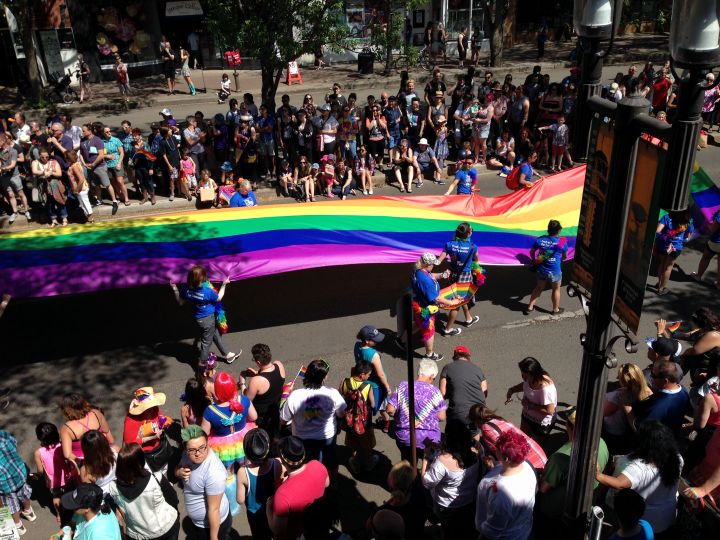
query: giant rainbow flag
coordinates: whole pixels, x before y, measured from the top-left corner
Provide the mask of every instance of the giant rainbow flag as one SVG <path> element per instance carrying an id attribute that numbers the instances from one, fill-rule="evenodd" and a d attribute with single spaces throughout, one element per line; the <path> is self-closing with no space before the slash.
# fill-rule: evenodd
<path id="1" fill-rule="evenodd" d="M 460 221 L 469 221 L 474 229 L 473 240 L 478 246 L 482 265 L 520 265 L 528 262 L 528 252 L 536 236 L 545 233 L 548 219 L 559 219 L 564 226 L 563 235 L 568 237 L 571 256 L 574 248 L 584 177 L 584 167 L 577 167 L 538 182 L 533 188 L 493 198 L 470 196 L 373 197 L 311 204 L 280 204 L 237 209 L 195 211 L 148 217 L 110 220 L 92 225 L 81 225 L 0 235 L 0 293 L 6 292 L 18 297 L 42 297 L 183 281 L 188 268 L 194 264 L 207 265 L 211 279 L 221 280 L 227 277 L 236 280 L 317 267 L 378 263 L 406 263 L 415 261 L 420 253 L 427 250 L 439 253 Z"/>

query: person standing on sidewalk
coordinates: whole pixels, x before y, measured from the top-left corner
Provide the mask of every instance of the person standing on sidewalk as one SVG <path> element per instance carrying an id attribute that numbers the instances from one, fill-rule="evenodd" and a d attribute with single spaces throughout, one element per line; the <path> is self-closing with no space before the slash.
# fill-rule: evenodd
<path id="1" fill-rule="evenodd" d="M 202 64 L 201 52 L 200 45 L 200 38 L 199 34 L 195 29 L 188 35 L 187 40 L 189 47 L 190 57 L 190 61 L 193 65 L 193 69 L 203 69 Z"/>
<path id="2" fill-rule="evenodd" d="M 530 251 L 530 257 L 532 261 L 531 270 L 535 271 L 537 276 L 537 284 L 531 294 L 529 303 L 523 313 L 528 316 L 535 308 L 535 304 L 549 282 L 552 290 L 551 294 L 553 307 L 552 314 L 557 315 L 565 311 L 560 306 L 560 290 L 562 279 L 562 272 L 561 265 L 567 256 L 568 248 L 566 237 L 559 237 L 562 226 L 558 220 L 549 220 L 547 234 L 542 236 L 538 237 Z"/>
<path id="3" fill-rule="evenodd" d="M 191 78 L 191 73 L 189 65 L 190 55 L 187 50 L 180 46 L 180 52 L 179 50 L 181 65 L 181 74 L 185 81 L 188 86 L 189 91 L 192 96 L 196 96 L 196 91 L 195 87 Z"/>
<path id="4" fill-rule="evenodd" d="M 177 53 L 171 49 L 170 41 L 166 41 L 162 44 L 161 55 L 163 63 L 163 72 L 166 79 L 168 91 L 168 95 L 175 95 L 175 77 L 176 57 Z"/>
<path id="5" fill-rule="evenodd" d="M 0 502 L 2 506 L 7 507 L 12 515 L 15 527 L 20 535 L 26 534 L 27 530 L 20 520 L 21 516 L 31 522 L 36 520 L 36 516 L 32 508 L 30 499 L 32 491 L 26 480 L 28 471 L 17 450 L 17 441 L 11 434 L 5 431 L 0 431 Z"/>
<path id="6" fill-rule="evenodd" d="M 102 130 L 105 147 L 105 157 L 108 175 L 111 179 L 111 185 L 114 185 L 115 190 L 120 194 L 125 206 L 130 206 L 127 188 L 125 184 L 125 172 L 123 167 L 124 157 L 124 150 L 122 141 L 113 135 L 109 126 L 104 126 Z"/>
<path id="7" fill-rule="evenodd" d="M 117 213 L 119 206 L 114 189 L 109 178 L 105 161 L 105 146 L 102 140 L 98 137 L 93 125 L 88 123 L 82 126 L 82 139 L 80 147 L 81 164 L 87 169 L 89 178 L 95 186 L 96 206 L 102 206 L 102 188 L 108 189 L 107 190 L 112 202 L 112 216 Z"/>

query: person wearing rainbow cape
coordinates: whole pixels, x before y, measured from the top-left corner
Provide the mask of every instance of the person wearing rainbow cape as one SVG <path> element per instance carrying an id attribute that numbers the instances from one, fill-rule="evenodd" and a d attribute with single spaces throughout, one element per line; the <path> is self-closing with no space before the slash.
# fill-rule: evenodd
<path id="1" fill-rule="evenodd" d="M 446 244 L 444 249 L 438 258 L 438 265 L 448 257 L 450 264 L 450 282 L 455 283 L 471 283 L 476 281 L 476 270 L 478 268 L 484 282 L 484 275 L 479 265 L 478 248 L 471 240 L 472 228 L 468 222 L 461 222 L 456 229 L 454 239 Z M 459 335 L 462 330 L 453 326 L 459 312 L 459 308 L 449 311 L 446 325 L 442 333 L 445 337 Z M 479 315 L 471 316 L 470 309 L 474 301 L 461 305 L 465 318 L 464 326 L 469 327 L 479 321 Z"/>
<path id="2" fill-rule="evenodd" d="M 559 221 L 550 219 L 547 229 L 547 234 L 538 237 L 530 251 L 532 262 L 531 270 L 536 272 L 537 278 L 537 284 L 531 294 L 529 303 L 523 313 L 528 316 L 534 309 L 537 301 L 549 282 L 552 289 L 551 295 L 553 308 L 552 313 L 556 316 L 565 310 L 560 307 L 562 274 L 561 265 L 567 256 L 568 250 L 567 238 L 559 236 L 562 227 Z"/>
<path id="3" fill-rule="evenodd" d="M 200 344 L 199 363 L 203 367 L 207 361 L 211 346 L 213 341 L 227 363 L 231 363 L 240 356 L 242 350 L 235 354 L 226 348 L 222 337 L 228 330 L 227 321 L 224 308 L 221 302 L 227 285 L 230 281 L 229 277 L 224 280 L 219 290 L 215 289 L 208 279 L 206 270 L 203 266 L 195 265 L 188 272 L 186 285 L 182 285 L 180 289 L 175 283 L 170 283 L 177 302 L 182 306 L 186 301 L 192 305 L 195 319 L 198 329 L 198 340 Z"/>

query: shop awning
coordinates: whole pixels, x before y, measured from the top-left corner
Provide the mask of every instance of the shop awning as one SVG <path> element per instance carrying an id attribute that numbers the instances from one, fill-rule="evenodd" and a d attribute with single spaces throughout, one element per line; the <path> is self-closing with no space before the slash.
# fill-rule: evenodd
<path id="1" fill-rule="evenodd" d="M 165 17 L 178 17 L 203 15 L 203 10 L 199 0 L 186 0 L 184 1 L 170 1 L 166 2 Z"/>

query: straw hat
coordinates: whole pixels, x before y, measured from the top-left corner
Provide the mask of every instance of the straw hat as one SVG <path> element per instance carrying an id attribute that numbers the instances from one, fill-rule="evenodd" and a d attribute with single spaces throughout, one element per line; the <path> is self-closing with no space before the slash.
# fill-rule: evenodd
<path id="1" fill-rule="evenodd" d="M 135 390 L 135 395 L 129 407 L 129 413 L 133 415 L 138 415 L 153 407 L 165 405 L 166 399 L 166 395 L 163 393 L 154 393 L 153 387 L 143 387 Z"/>

